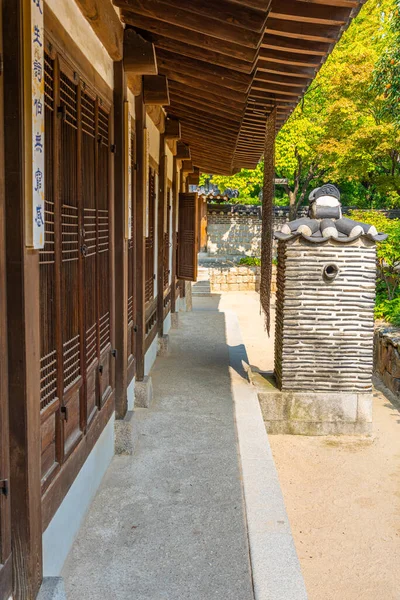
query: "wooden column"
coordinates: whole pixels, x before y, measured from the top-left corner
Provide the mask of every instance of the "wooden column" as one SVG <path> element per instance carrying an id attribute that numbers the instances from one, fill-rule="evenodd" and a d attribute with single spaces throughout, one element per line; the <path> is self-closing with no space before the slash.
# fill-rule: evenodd
<path id="1" fill-rule="evenodd" d="M 8 382 L 7 371 L 8 367 L 7 354 L 7 337 L 6 294 L 1 292 L 0 297 L 0 487 L 3 492 L 0 496 L 0 598 L 9 598 L 12 593 L 12 567 L 11 544 L 11 499 L 8 491 L 10 480 L 9 449 Z M 0 282 L 1 290 L 6 291 L 5 237 L 5 199 L 4 176 L 4 124 L 3 103 L 4 93 L 3 78 L 0 74 Z M 0 52 L 3 53 L 2 19 L 2 0 L 0 0 Z"/>
<path id="2" fill-rule="evenodd" d="M 146 159 L 145 155 L 146 149 L 145 133 L 146 117 L 146 113 L 142 95 L 135 97 L 136 142 L 136 155 L 137 159 L 136 180 L 136 273 L 135 281 L 136 305 L 136 358 L 137 362 L 136 377 L 137 381 L 142 381 L 144 377 L 144 357 L 145 353 L 144 349 L 145 335 L 145 241 L 146 197 L 146 183 L 148 175 L 146 172 Z"/>
<path id="3" fill-rule="evenodd" d="M 174 155 L 173 162 L 173 170 L 172 193 L 172 254 L 171 277 L 171 311 L 172 313 L 176 312 L 176 267 L 177 245 L 177 225 L 178 203 L 178 184 L 177 161 Z"/>
<path id="4" fill-rule="evenodd" d="M 6 273 L 8 325 L 10 448 L 11 473 L 10 478 L 13 564 L 14 568 L 14 600 L 30 600 L 36 597 L 42 578 L 41 458 L 40 423 L 40 367 L 39 260 L 38 251 L 28 250 L 25 245 L 26 191 L 31 182 L 30 164 L 25 165 L 26 149 L 33 141 L 28 116 L 31 110 L 31 97 L 26 97 L 26 109 L 24 103 L 24 77 L 30 77 L 23 65 L 23 41 L 30 38 L 24 34 L 22 23 L 23 10 L 28 19 L 32 3 L 28 0 L 4 0 L 3 5 L 4 39 L 5 137 L 6 238 Z"/>
<path id="5" fill-rule="evenodd" d="M 276 121 L 277 109 L 275 107 L 267 118 L 266 127 L 264 158 L 263 204 L 262 205 L 262 227 L 261 268 L 260 301 L 265 315 L 265 324 L 269 335 L 270 332 L 270 312 L 271 290 L 272 270 L 273 224 L 274 181 L 275 175 L 275 151 Z"/>
<path id="6" fill-rule="evenodd" d="M 127 175 L 125 168 L 125 136 L 124 113 L 124 103 L 126 99 L 126 84 L 123 63 L 119 61 L 114 63 L 114 141 L 115 145 L 114 164 L 114 261 L 115 317 L 115 345 L 117 352 L 115 363 L 115 383 L 116 393 L 115 398 L 117 418 L 124 419 L 127 409 L 127 332 L 128 327 L 127 316 L 128 286 L 128 258 L 127 240 L 125 238 L 125 179 Z"/>
<path id="7" fill-rule="evenodd" d="M 167 199 L 167 159 L 165 143 L 165 135 L 161 133 L 160 138 L 159 169 L 159 185 L 158 208 L 158 247 L 157 258 L 158 262 L 157 267 L 157 288 L 158 292 L 157 301 L 157 309 L 158 331 L 159 335 L 163 335 L 164 300 L 164 250 L 165 211 Z"/>

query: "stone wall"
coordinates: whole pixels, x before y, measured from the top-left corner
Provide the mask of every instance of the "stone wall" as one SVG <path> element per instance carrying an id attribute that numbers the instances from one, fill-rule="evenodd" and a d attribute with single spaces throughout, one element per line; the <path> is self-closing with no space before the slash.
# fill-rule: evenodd
<path id="1" fill-rule="evenodd" d="M 224 205 L 208 204 L 207 253 L 211 256 L 239 257 L 244 256 L 261 257 L 261 233 L 262 227 L 260 206 L 230 205 Z M 289 220 L 289 211 L 287 207 L 274 207 L 273 227 L 274 231 L 279 230 L 283 224 Z M 390 218 L 400 218 L 400 210 L 381 211 Z M 297 214 L 299 218 L 307 215 L 307 207 L 302 207 Z M 352 209 L 344 206 L 342 210 L 345 215 Z M 274 242 L 274 250 L 276 255 L 276 246 Z"/>
<path id="2" fill-rule="evenodd" d="M 209 255 L 222 256 L 242 256 L 257 257 L 261 256 L 261 229 L 262 223 L 259 215 L 245 215 L 221 213 L 208 214 L 207 235 L 207 252 Z"/>
<path id="3" fill-rule="evenodd" d="M 400 399 L 400 329 L 382 325 L 377 327 L 375 331 L 374 350 L 374 365 L 375 375 L 384 385 L 387 388 Z"/>
<path id="4" fill-rule="evenodd" d="M 226 266 L 222 267 L 209 268 L 209 276 L 211 292 L 230 291 L 255 291 L 259 292 L 260 288 L 261 272 L 261 268 L 257 266 L 241 266 L 233 267 Z M 272 292 L 276 292 L 276 268 L 273 266 L 272 283 Z"/>

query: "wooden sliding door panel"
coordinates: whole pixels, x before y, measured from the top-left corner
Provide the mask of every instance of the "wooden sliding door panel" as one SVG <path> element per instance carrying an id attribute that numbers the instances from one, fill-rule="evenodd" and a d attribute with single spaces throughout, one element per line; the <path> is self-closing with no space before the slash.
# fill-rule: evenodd
<path id="1" fill-rule="evenodd" d="M 57 328 L 57 304 L 59 300 L 56 258 L 56 231 L 54 177 L 54 162 L 55 154 L 54 141 L 55 119 L 55 98 L 54 79 L 55 67 L 54 60 L 45 54 L 45 190 L 45 247 L 39 252 L 40 275 L 40 315 L 41 337 L 40 379 L 41 393 L 40 407 L 41 415 L 42 475 L 42 484 L 48 482 L 58 467 L 60 458 L 57 446 L 60 434 L 58 420 L 60 407 L 59 388 L 57 378 L 59 367 L 59 354 L 57 350 L 58 335 Z"/>
<path id="2" fill-rule="evenodd" d="M 154 171 L 151 167 L 149 170 L 149 192 L 148 225 L 148 235 L 145 241 L 145 302 L 148 303 L 154 298 L 154 280 L 155 276 L 154 271 L 155 232 L 155 202 L 156 198 L 155 181 L 156 176 Z"/>
<path id="3" fill-rule="evenodd" d="M 135 230 L 136 226 L 135 209 L 135 186 L 136 182 L 135 173 L 136 154 L 135 150 L 136 146 L 136 140 L 134 128 L 134 121 L 132 121 L 131 128 L 131 154 L 130 156 L 131 176 L 132 212 L 131 225 L 131 236 L 128 240 L 128 285 L 127 322 L 128 326 L 127 337 L 128 350 L 127 354 L 128 366 L 128 386 L 135 374 L 136 341 L 136 337 L 134 328 L 136 319 L 135 300 L 135 266 L 136 262 L 135 257 Z"/>
<path id="4" fill-rule="evenodd" d="M 12 591 L 11 544 L 11 510 L 9 488 L 10 469 L 9 460 L 9 428 L 8 405 L 7 348 L 7 324 L 5 292 L 6 288 L 5 245 L 5 205 L 4 182 L 4 141 L 3 82 L 3 76 L 0 72 L 0 284 L 2 292 L 0 296 L 0 600 L 8 600 Z M 3 50 L 2 37 L 2 0 L 0 0 L 0 54 Z"/>
<path id="5" fill-rule="evenodd" d="M 100 401 L 102 406 L 112 390 L 111 345 L 111 276 L 110 253 L 110 210 L 109 155 L 110 151 L 109 130 L 110 115 L 100 106 L 98 112 L 98 168 L 97 172 L 98 230 L 98 278 L 97 282 L 99 303 L 99 348 L 100 358 L 99 373 Z"/>
<path id="6" fill-rule="evenodd" d="M 197 193 L 179 193 L 179 217 L 178 237 L 177 260 L 177 277 L 182 280 L 197 281 L 198 227 L 198 200 Z"/>
<path id="7" fill-rule="evenodd" d="M 62 335 L 63 383 L 64 444 L 65 455 L 69 453 L 81 436 L 81 410 L 83 377 L 81 359 L 80 300 L 80 223 L 78 192 L 78 86 L 62 71 L 60 77 L 61 150 L 60 162 L 61 168 L 60 186 L 61 206 L 61 283 L 62 317 L 61 329 Z"/>
<path id="8" fill-rule="evenodd" d="M 86 397 L 86 425 L 89 426 L 97 411 L 98 397 L 97 371 L 98 365 L 97 311 L 97 247 L 98 243 L 95 170 L 96 158 L 96 96 L 82 91 L 81 98 L 82 146 L 81 166 L 82 172 L 83 240 L 82 253 L 83 257 L 84 313 L 85 347 L 86 385 L 85 393 Z"/>

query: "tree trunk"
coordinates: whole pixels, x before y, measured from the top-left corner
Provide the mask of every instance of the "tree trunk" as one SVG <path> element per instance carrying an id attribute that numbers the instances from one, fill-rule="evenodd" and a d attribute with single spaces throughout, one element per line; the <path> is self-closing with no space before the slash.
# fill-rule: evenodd
<path id="1" fill-rule="evenodd" d="M 289 220 L 291 221 L 296 219 L 298 209 L 296 201 L 296 194 L 292 191 L 290 190 L 288 194 L 289 196 Z"/>

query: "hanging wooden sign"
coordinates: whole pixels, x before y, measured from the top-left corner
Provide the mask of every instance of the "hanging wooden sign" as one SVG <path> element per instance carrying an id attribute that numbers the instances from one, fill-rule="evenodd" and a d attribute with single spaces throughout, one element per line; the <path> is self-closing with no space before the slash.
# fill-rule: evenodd
<path id="1" fill-rule="evenodd" d="M 30 37 L 26 49 L 26 65 L 30 64 L 28 70 L 30 81 L 26 80 L 27 86 L 27 108 L 28 124 L 31 119 L 31 138 L 27 154 L 31 159 L 30 176 L 28 174 L 26 195 L 27 201 L 27 216 L 26 245 L 35 249 L 40 249 L 44 247 L 45 239 L 45 175 L 44 171 L 45 135 L 45 123 L 44 119 L 45 113 L 44 86 L 44 51 L 43 0 L 33 0 L 30 4 Z"/>
<path id="2" fill-rule="evenodd" d="M 125 221 L 125 239 L 131 239 L 132 235 L 132 152 L 131 125 L 132 127 L 131 115 L 129 109 L 129 101 L 124 101 L 124 123 L 125 145 L 125 152 L 124 156 L 125 164 Z"/>
<path id="3" fill-rule="evenodd" d="M 147 128 L 144 128 L 145 157 L 144 164 L 144 171 L 146 178 L 146 183 L 145 204 L 145 237 L 149 237 L 149 132 Z"/>

